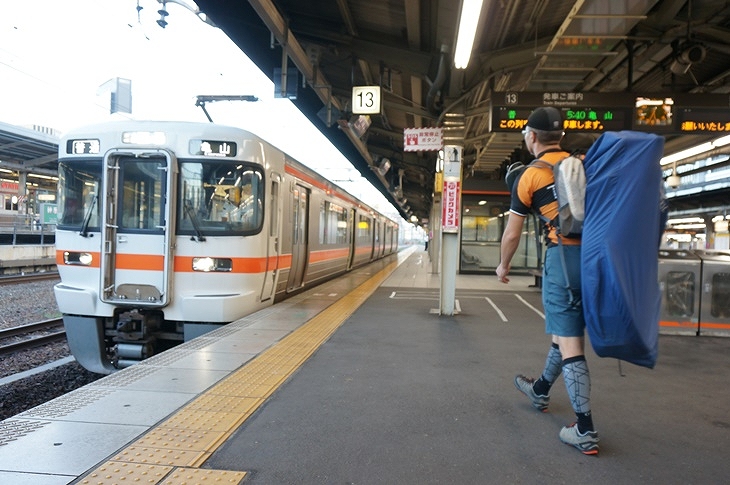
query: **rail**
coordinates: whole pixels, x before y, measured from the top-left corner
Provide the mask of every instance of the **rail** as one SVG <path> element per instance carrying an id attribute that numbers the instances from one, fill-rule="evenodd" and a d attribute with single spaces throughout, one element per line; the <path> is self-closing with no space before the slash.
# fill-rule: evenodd
<path id="1" fill-rule="evenodd" d="M 37 273 L 18 275 L 0 276 L 0 285 L 4 285 L 24 283 L 31 282 L 41 281 L 53 279 L 58 279 L 59 275 L 57 271 L 49 271 L 47 272 Z"/>
<path id="2" fill-rule="evenodd" d="M 25 336 L 30 336 L 30 338 L 24 338 L 21 340 L 0 346 L 0 355 L 6 355 L 20 350 L 24 350 L 35 347 L 62 340 L 65 338 L 65 330 L 62 330 L 41 335 L 31 336 L 32 334 L 50 330 L 63 324 L 62 318 L 57 318 L 6 329 L 0 330 L 0 341 L 6 340 L 14 337 Z"/>

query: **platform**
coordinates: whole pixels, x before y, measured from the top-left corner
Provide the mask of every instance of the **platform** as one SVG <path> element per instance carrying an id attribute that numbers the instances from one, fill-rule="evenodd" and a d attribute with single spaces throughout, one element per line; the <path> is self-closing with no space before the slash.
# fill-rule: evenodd
<path id="1" fill-rule="evenodd" d="M 498 282 L 495 276 L 457 275 L 457 316 L 438 316 L 439 276 L 431 273 L 427 253 L 413 247 L 393 257 L 344 276 L 48 403 L 0 423 L 0 483 L 53 485 L 71 483 L 124 483 L 139 479 L 147 483 L 345 484 L 442 483 L 726 483 L 730 469 L 725 452 L 730 440 L 730 415 L 725 384 L 730 379 L 730 339 L 660 335 L 659 360 L 654 371 L 598 357 L 589 350 L 587 356 L 592 375 L 592 407 L 602 446 L 597 457 L 583 455 L 558 441 L 558 429 L 575 419 L 561 379 L 553 389 L 549 413 L 538 413 L 512 383 L 515 373 L 537 374 L 542 368 L 549 343 L 543 327 L 541 296 L 532 276 L 515 276 L 508 286 Z"/>

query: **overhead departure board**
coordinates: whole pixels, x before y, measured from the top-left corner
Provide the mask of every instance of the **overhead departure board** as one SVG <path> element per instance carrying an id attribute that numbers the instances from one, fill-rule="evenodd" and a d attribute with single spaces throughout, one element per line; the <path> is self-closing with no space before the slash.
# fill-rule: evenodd
<path id="1" fill-rule="evenodd" d="M 565 132 L 596 132 L 630 130 L 650 132 L 661 134 L 718 133 L 730 133 L 730 96 L 726 94 L 699 94 L 687 93 L 646 95 L 634 93 L 511 92 L 496 92 L 492 94 L 491 132 L 518 132 L 524 129 L 531 111 L 540 106 L 552 106 L 562 111 Z"/>

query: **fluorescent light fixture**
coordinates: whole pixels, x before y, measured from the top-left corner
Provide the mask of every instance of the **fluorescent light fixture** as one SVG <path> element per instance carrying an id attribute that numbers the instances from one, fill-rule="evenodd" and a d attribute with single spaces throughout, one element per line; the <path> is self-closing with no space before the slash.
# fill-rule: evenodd
<path id="1" fill-rule="evenodd" d="M 697 155 L 701 154 L 726 145 L 730 144 L 730 135 L 727 135 L 712 141 L 704 143 L 676 153 L 663 157 L 660 162 L 661 165 L 665 165 L 679 161 Z"/>
<path id="2" fill-rule="evenodd" d="M 683 224 L 691 224 L 704 223 L 704 219 L 703 218 L 695 217 L 689 217 L 685 218 L 669 219 L 667 222 L 668 225 Z"/>
<path id="3" fill-rule="evenodd" d="M 715 147 L 719 147 L 724 146 L 728 144 L 730 144 L 730 135 L 725 136 L 717 139 L 712 142 L 712 143 Z"/>
<path id="4" fill-rule="evenodd" d="M 682 224 L 673 226 L 672 229 L 688 230 L 693 229 L 705 229 L 706 227 L 707 226 L 703 223 L 701 224 L 697 223 L 699 224 Z"/>
<path id="5" fill-rule="evenodd" d="M 475 38 L 477 27 L 480 17 L 483 0 L 463 0 L 456 46 L 454 58 L 454 64 L 457 69 L 465 69 L 469 62 Z"/>

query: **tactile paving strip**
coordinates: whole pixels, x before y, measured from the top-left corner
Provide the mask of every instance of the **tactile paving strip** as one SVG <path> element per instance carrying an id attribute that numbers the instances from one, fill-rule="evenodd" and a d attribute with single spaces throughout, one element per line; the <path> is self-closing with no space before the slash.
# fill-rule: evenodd
<path id="1" fill-rule="evenodd" d="M 78 389 L 53 400 L 47 403 L 43 404 L 19 414 L 17 416 L 23 418 L 34 418 L 47 419 L 63 417 L 92 403 L 112 393 L 111 389 L 93 389 L 88 387 Z"/>
<path id="2" fill-rule="evenodd" d="M 20 420 L 15 418 L 11 418 L 0 422 L 0 446 L 5 445 L 23 436 L 42 428 L 48 424 L 48 421 Z"/>
<path id="3" fill-rule="evenodd" d="M 122 483 L 142 483 L 153 484 L 160 483 L 173 469 L 173 467 L 131 463 L 111 462 L 106 462 L 88 475 L 78 483 L 85 485 L 113 484 Z"/>
<path id="4" fill-rule="evenodd" d="M 116 483 L 120 480 L 133 481 L 144 473 L 144 483 L 168 485 L 207 483 L 240 483 L 245 476 L 244 472 L 198 469 L 211 455 L 285 380 L 289 378 L 382 283 L 398 266 L 393 262 L 345 296 L 332 304 L 287 336 L 185 406 L 150 432 L 121 451 L 112 459 L 91 472 L 82 483 L 89 484 Z M 152 473 L 161 480 L 152 480 Z"/>

